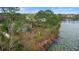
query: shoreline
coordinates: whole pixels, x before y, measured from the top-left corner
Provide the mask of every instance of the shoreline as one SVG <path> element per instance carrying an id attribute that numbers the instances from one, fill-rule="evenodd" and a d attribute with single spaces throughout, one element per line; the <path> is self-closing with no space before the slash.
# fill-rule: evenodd
<path id="1" fill-rule="evenodd" d="M 36 39 L 32 39 L 35 37 L 30 37 L 32 36 L 28 37 L 30 39 L 25 38 L 27 37 L 26 35 L 24 40 L 20 35 L 21 39 L 21 43 L 27 52 L 28 51 L 48 51 L 48 48 L 51 44 L 58 36 L 58 32 L 55 32 L 55 34 L 53 33 L 51 33 L 44 35 L 39 39 L 35 41 L 34 40 Z M 29 35 L 29 34 L 28 33 L 28 35 Z M 32 34 L 31 33 L 31 35 L 32 35 Z"/>

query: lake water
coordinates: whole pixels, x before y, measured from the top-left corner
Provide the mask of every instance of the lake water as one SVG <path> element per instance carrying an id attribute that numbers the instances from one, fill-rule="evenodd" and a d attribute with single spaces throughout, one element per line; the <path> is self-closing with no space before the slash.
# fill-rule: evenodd
<path id="1" fill-rule="evenodd" d="M 79 21 L 62 21 L 60 29 L 59 37 L 60 38 L 56 39 L 56 41 L 51 44 L 49 50 L 50 51 L 79 51 Z"/>

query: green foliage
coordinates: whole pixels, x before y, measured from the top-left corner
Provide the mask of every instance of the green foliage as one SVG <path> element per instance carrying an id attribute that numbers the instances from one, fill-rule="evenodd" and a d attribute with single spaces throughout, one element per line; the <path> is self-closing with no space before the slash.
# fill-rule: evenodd
<path id="1" fill-rule="evenodd" d="M 31 29 L 28 25 L 27 30 L 28 32 L 32 32 L 32 27 Z"/>
<path id="2" fill-rule="evenodd" d="M 53 26 L 57 25 L 60 21 L 60 18 L 54 14 L 51 10 L 47 10 L 43 11 L 39 11 L 35 16 L 35 19 L 37 19 L 38 25 L 41 24 L 43 24 L 40 26 L 46 25 Z M 45 22 L 42 22 L 43 19 L 45 19 Z M 40 19 L 41 19 L 41 20 L 40 21 Z"/>
<path id="3" fill-rule="evenodd" d="M 50 10 L 41 11 L 43 10 L 39 11 L 37 14 L 36 12 L 35 19 L 47 18 L 45 19 L 49 18 L 48 17 L 53 15 L 53 12 Z"/>
<path id="4" fill-rule="evenodd" d="M 4 40 L 0 42 L 2 46 L 1 45 L 2 50 L 12 50 L 13 47 L 11 47 L 15 44 L 13 44 L 14 41 L 12 33 L 13 35 L 13 27 L 15 26 L 13 26 L 15 14 L 17 10 L 18 12 L 19 8 L 15 7 L 1 7 L 0 10 L 2 14 L 2 15 L 4 18 L 5 19 L 1 22 L 2 26 L 0 28 L 1 31 L 4 32 L 8 32 L 9 35 L 10 33 L 10 37 L 7 39 L 4 34 L 1 38 L 1 40 Z M 11 45 L 12 46 L 10 46 L 10 45 Z"/>
<path id="5" fill-rule="evenodd" d="M 18 29 L 19 28 L 24 24 L 26 23 L 25 16 L 25 14 L 22 14 L 16 13 L 14 19 L 14 26 L 13 30 L 15 33 Z"/>
<path id="6" fill-rule="evenodd" d="M 15 46 L 15 51 L 22 51 L 23 49 L 22 45 L 19 43 L 18 42 Z"/>
<path id="7" fill-rule="evenodd" d="M 5 19 L 1 24 L 2 24 L 1 29 L 2 31 L 6 31 L 8 24 L 8 20 Z"/>
<path id="8" fill-rule="evenodd" d="M 48 49 L 49 45 L 50 44 L 47 44 L 43 46 L 45 49 Z"/>
<path id="9" fill-rule="evenodd" d="M 31 41 L 32 43 L 33 42 L 34 43 L 35 41 L 35 43 L 39 41 L 42 40 L 43 36 L 47 34 L 44 33 L 50 33 L 48 32 L 52 33 L 50 32 L 55 32 L 59 30 L 60 21 L 60 17 L 54 14 L 51 10 L 47 10 L 43 11 L 42 10 L 35 14 L 23 14 L 17 13 L 15 12 L 19 10 L 16 8 L 4 8 L 0 9 L 3 10 L 4 14 L 3 12 L 4 20 L 1 22 L 2 26 L 0 27 L 1 31 L 6 32 L 7 30 L 7 26 L 8 28 L 9 24 L 14 24 L 12 30 L 12 34 L 15 34 L 19 28 L 22 29 L 23 29 L 27 28 L 27 32 L 32 32 L 32 29 L 34 29 L 38 31 L 33 32 L 33 36 L 34 34 L 35 36 L 31 38 L 33 40 L 30 40 L 31 42 L 29 42 L 29 44 L 33 45 L 32 44 Z M 16 37 L 15 39 L 15 35 L 11 36 L 13 37 L 12 40 L 13 38 L 12 42 L 13 40 L 13 45 L 12 50 L 18 50 L 16 51 L 20 50 L 23 50 L 23 47 L 19 41 L 18 43 L 19 38 L 18 41 Z M 10 45 L 7 45 L 8 42 L 8 44 L 12 41 L 8 40 L 10 39 L 6 40 L 6 38 L 2 35 L 0 33 L 0 38 L 1 42 L 0 43 L 3 42 L 1 43 L 5 42 L 6 43 L 2 45 L 4 45 L 6 50 L 9 50 L 7 49 L 11 47 L 7 47 Z M 49 46 L 47 45 L 43 46 L 46 48 Z M 38 27 L 40 28 L 38 29 L 42 29 L 42 30 L 37 30 Z M 46 28 L 46 31 L 41 31 L 43 30 L 44 29 L 45 30 Z M 10 17 L 11 19 L 10 21 L 9 19 Z M 12 23 L 9 22 L 11 21 Z M 24 25 L 26 26 L 23 26 Z"/>
<path id="10" fill-rule="evenodd" d="M 72 19 L 75 21 L 75 20 L 79 20 L 79 15 L 74 15 Z"/>
<path id="11" fill-rule="evenodd" d="M 8 42 L 9 44 L 9 39 L 4 36 L 0 30 L 0 50 L 2 51 L 6 50 L 4 51 L 7 51 L 9 47 Z"/>

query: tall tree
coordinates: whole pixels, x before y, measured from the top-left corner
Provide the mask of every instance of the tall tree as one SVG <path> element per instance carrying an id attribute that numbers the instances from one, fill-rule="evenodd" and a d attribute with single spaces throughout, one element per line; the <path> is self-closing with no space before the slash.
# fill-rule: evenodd
<path id="1" fill-rule="evenodd" d="M 0 10 L 3 16 L 6 15 L 8 19 L 8 21 L 7 32 L 9 35 L 9 51 L 12 47 L 13 45 L 13 41 L 12 43 L 13 39 L 12 37 L 13 35 L 13 23 L 15 15 L 16 12 L 20 10 L 19 9 L 18 7 L 0 7 Z M 6 19 L 5 18 L 5 20 L 6 20 Z"/>
<path id="2" fill-rule="evenodd" d="M 46 24 L 53 26 L 53 25 L 57 25 L 59 23 L 56 23 L 60 21 L 59 20 L 58 16 L 57 16 L 50 10 L 41 11 L 43 10 L 39 11 L 40 12 L 36 13 L 35 17 L 41 24 L 42 22 L 41 23 L 40 19 L 43 20 L 45 19 L 46 20 Z"/>

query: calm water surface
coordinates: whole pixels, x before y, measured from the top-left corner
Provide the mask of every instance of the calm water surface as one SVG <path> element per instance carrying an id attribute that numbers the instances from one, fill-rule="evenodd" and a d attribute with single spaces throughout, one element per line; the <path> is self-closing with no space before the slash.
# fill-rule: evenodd
<path id="1" fill-rule="evenodd" d="M 59 37 L 56 41 L 52 43 L 49 49 L 49 51 L 79 51 L 79 21 L 62 21 L 60 29 Z"/>

